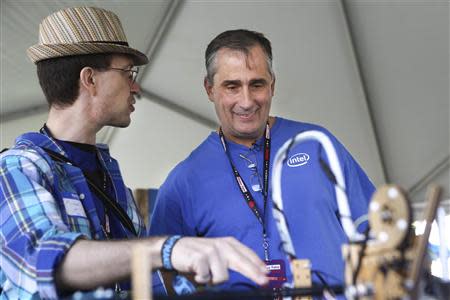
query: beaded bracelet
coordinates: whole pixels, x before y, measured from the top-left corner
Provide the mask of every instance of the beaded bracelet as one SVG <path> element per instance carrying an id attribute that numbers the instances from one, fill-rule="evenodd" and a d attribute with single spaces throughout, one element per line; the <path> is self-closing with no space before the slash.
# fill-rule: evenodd
<path id="1" fill-rule="evenodd" d="M 169 237 L 168 237 L 163 244 L 162 248 L 161 249 L 161 256 L 163 265 L 163 269 L 164 268 L 168 270 L 173 270 L 173 268 L 171 260 L 172 251 L 174 246 L 178 240 L 182 238 L 182 236 L 178 235 L 174 235 Z"/>

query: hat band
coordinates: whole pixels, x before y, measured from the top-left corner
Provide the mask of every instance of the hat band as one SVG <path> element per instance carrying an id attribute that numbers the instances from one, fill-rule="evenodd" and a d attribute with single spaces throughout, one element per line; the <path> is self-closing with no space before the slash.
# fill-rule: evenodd
<path id="1" fill-rule="evenodd" d="M 84 43 L 93 43 L 110 44 L 114 44 L 123 46 L 127 46 L 127 47 L 129 46 L 128 42 L 116 41 L 109 41 L 111 42 L 107 41 L 87 41 L 85 42 L 81 42 Z"/>

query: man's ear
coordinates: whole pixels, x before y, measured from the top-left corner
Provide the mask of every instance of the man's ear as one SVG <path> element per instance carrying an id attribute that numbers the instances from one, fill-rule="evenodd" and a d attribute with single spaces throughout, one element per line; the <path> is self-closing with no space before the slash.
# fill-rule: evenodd
<path id="1" fill-rule="evenodd" d="M 205 75 L 204 82 L 204 87 L 210 101 L 213 102 L 214 102 L 213 95 L 211 94 L 213 94 L 212 90 L 213 86 L 209 81 Z"/>
<path id="2" fill-rule="evenodd" d="M 93 68 L 89 67 L 84 67 L 80 72 L 80 88 L 82 88 L 88 91 L 91 95 L 95 95 L 96 93 L 96 88 L 97 88 L 95 80 L 95 71 Z"/>
<path id="3" fill-rule="evenodd" d="M 274 96 L 275 85 L 275 81 L 276 81 L 275 75 L 273 75 L 273 79 L 271 85 L 272 96 Z"/>

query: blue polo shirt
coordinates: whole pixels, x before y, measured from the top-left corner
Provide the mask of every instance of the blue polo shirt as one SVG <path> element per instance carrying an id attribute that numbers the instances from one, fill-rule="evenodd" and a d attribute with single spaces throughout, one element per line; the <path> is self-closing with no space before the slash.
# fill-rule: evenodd
<path id="1" fill-rule="evenodd" d="M 232 236 L 254 250 L 262 260 L 264 256 L 262 244 L 262 227 L 246 203 L 238 186 L 218 134 L 213 131 L 188 157 L 173 169 L 159 190 L 150 228 L 150 235 L 177 234 L 189 236 L 214 237 Z M 314 273 L 319 271 L 328 284 L 342 284 L 344 280 L 344 263 L 341 253 L 341 246 L 348 241 L 340 223 L 333 182 L 326 175 L 319 163 L 320 157 L 328 161 L 322 146 L 317 141 L 307 141 L 294 147 L 289 154 L 290 158 L 304 161 L 283 166 L 282 186 L 284 210 L 294 247 L 298 258 L 310 259 Z M 270 170 L 277 151 L 288 139 L 301 132 L 315 130 L 325 133 L 331 140 L 337 152 L 346 182 L 346 189 L 353 220 L 366 214 L 370 197 L 374 191 L 374 187 L 362 169 L 345 148 L 328 130 L 316 125 L 277 118 L 271 130 L 271 155 Z M 227 140 L 228 148 L 232 161 L 249 188 L 254 181 L 254 169 L 249 168 L 249 160 L 255 163 L 258 174 L 262 179 L 264 138 L 260 138 L 251 148 Z M 269 198 L 266 214 L 267 232 L 269 240 L 269 259 L 285 259 L 288 281 L 293 280 L 287 259 L 281 248 L 280 238 L 272 214 L 271 188 L 269 186 Z M 236 290 L 255 288 L 256 284 L 236 272 L 231 272 L 227 282 L 219 286 L 219 289 Z M 258 208 L 262 212 L 263 204 L 263 196 L 261 192 L 251 190 Z M 318 277 L 313 274 L 313 281 L 320 284 Z"/>

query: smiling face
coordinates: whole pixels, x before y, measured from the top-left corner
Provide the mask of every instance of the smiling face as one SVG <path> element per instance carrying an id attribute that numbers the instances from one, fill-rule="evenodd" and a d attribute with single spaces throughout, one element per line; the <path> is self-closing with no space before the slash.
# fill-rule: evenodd
<path id="1" fill-rule="evenodd" d="M 274 93 L 274 87 L 275 81 L 268 69 L 266 56 L 260 46 L 254 46 L 248 50 L 248 55 L 240 51 L 224 48 L 220 49 L 217 53 L 214 64 L 216 72 L 211 83 L 206 79 L 204 85 L 209 98 L 214 103 L 216 112 L 220 122 L 225 137 L 235 142 L 245 145 L 250 145 L 264 133 L 265 125 L 268 120 L 272 97 Z"/>
<path id="2" fill-rule="evenodd" d="M 134 109 L 135 100 L 134 95 L 139 92 L 139 85 L 132 81 L 132 76 L 131 72 L 121 70 L 130 70 L 133 66 L 133 62 L 129 57 L 118 55 L 113 57 L 109 69 L 99 71 L 98 78 L 99 81 L 97 97 L 94 101 L 96 102 L 95 109 L 95 115 L 101 126 L 105 126 L 126 127 L 130 124 L 131 120 L 130 116 Z"/>

